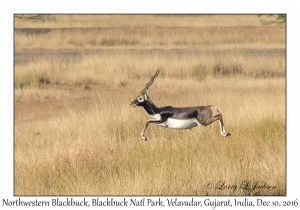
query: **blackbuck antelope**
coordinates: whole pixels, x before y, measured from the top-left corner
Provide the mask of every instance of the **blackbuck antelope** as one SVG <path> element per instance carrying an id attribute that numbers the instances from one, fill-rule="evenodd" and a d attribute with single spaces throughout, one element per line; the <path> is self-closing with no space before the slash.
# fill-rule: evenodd
<path id="1" fill-rule="evenodd" d="M 160 107 L 156 107 L 150 99 L 148 94 L 148 90 L 160 72 L 159 68 L 155 74 L 145 86 L 145 88 L 141 91 L 139 95 L 135 100 L 131 102 L 130 107 L 143 106 L 144 108 L 151 117 L 146 123 L 142 131 L 141 135 L 142 139 L 147 140 L 147 138 L 145 135 L 145 131 L 149 124 L 152 123 L 164 127 L 178 129 L 191 129 L 197 126 L 206 126 L 218 120 L 219 120 L 221 135 L 226 136 L 232 135 L 225 131 L 222 115 L 215 106 L 211 105 L 204 106 L 184 107 L 174 107 L 170 106 Z M 214 109 L 219 113 L 213 117 Z"/>

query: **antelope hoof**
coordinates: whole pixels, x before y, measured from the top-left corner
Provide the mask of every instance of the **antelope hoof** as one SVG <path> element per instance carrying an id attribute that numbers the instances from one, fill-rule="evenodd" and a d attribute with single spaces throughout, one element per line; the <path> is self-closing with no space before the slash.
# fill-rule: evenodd
<path id="1" fill-rule="evenodd" d="M 230 136 L 231 134 L 227 132 L 226 132 L 221 135 L 225 137 L 227 136 Z"/>
<path id="2" fill-rule="evenodd" d="M 142 132 L 141 137 L 142 139 L 146 141 L 147 141 L 147 137 L 145 136 L 144 135 Z"/>

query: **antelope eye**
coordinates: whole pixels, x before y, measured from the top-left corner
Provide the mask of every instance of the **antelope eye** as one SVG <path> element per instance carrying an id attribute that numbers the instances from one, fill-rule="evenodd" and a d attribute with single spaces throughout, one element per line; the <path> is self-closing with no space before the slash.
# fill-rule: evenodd
<path id="1" fill-rule="evenodd" d="M 140 102 L 143 102 L 144 101 L 143 97 L 139 97 L 136 99 Z"/>

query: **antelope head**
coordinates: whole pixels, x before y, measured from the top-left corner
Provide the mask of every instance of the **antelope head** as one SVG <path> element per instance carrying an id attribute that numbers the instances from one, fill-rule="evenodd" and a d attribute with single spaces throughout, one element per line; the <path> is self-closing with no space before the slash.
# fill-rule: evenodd
<path id="1" fill-rule="evenodd" d="M 143 106 L 149 98 L 148 94 L 148 90 L 150 86 L 151 86 L 154 81 L 154 80 L 158 75 L 160 72 L 160 70 L 158 69 L 155 74 L 151 77 L 150 81 L 146 84 L 144 88 L 140 93 L 139 95 L 135 100 L 131 102 L 130 106 L 133 107 L 139 106 Z"/>

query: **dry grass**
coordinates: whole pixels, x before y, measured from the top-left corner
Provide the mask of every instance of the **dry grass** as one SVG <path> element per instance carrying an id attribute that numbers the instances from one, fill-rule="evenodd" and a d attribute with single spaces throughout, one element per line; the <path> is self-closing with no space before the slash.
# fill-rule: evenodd
<path id="1" fill-rule="evenodd" d="M 165 52 L 141 51 L 134 52 L 126 51 L 113 51 L 88 54 L 81 54 L 67 53 L 50 56 L 47 54 L 34 54 L 33 59 L 28 62 L 15 63 L 15 87 L 21 88 L 28 87 L 36 87 L 48 81 L 49 83 L 75 86 L 82 85 L 99 85 L 103 87 L 123 87 L 138 80 L 140 87 L 144 85 L 143 82 L 150 77 L 153 69 L 162 68 L 164 71 L 160 77 L 172 79 L 186 79 L 198 81 L 206 80 L 206 78 L 218 77 L 261 78 L 272 78 L 285 77 L 285 58 L 283 53 L 269 53 L 263 52 L 259 53 L 239 52 L 204 52 L 182 51 L 184 52 L 172 51 Z"/>
<path id="2" fill-rule="evenodd" d="M 15 51 L 30 50 L 76 50 L 80 49 L 80 51 L 87 50 L 107 49 L 104 47 L 119 47 L 144 48 L 148 49 L 155 48 L 161 49 L 176 48 L 185 49 L 189 47 L 200 50 L 215 49 L 258 49 L 271 48 L 269 47 L 285 49 L 285 27 L 280 26 L 274 27 L 221 27 L 198 27 L 168 28 L 162 27 L 150 28 L 146 27 L 124 28 L 115 28 L 103 29 L 99 28 L 85 29 L 55 29 L 44 32 L 21 30 L 15 32 Z"/>
<path id="3" fill-rule="evenodd" d="M 53 15 L 50 17 L 56 20 L 50 20 L 44 19 L 44 21 L 38 20 L 30 20 L 15 18 L 15 28 L 66 28 L 89 27 L 137 27 L 141 26 L 154 27 L 158 26 L 167 27 L 188 27 L 211 26 L 262 26 L 260 19 L 267 19 L 264 17 L 259 18 L 257 15 Z"/>
<path id="4" fill-rule="evenodd" d="M 115 31 L 115 39 L 133 37 L 139 41 L 132 50 L 132 44 L 101 46 L 101 51 L 93 52 L 95 48 L 91 45 L 85 44 L 81 46 L 69 45 L 66 41 L 70 36 L 69 31 L 64 41 L 60 42 L 62 35 L 54 36 L 58 31 L 33 35 L 15 33 L 15 48 L 22 51 L 15 54 L 15 114 L 14 191 L 15 195 L 286 195 L 286 152 L 285 61 L 284 28 L 273 27 L 261 27 L 257 33 L 243 32 L 233 27 L 228 34 L 212 36 L 217 31 L 212 31 L 205 39 L 210 42 L 208 46 L 218 46 L 216 51 L 206 47 L 201 37 L 196 38 L 198 31 L 194 28 L 162 29 L 160 36 L 155 34 L 157 29 L 127 29 L 122 32 Z M 176 130 L 150 125 L 146 132 L 149 141 L 143 141 L 139 135 L 148 118 L 146 112 L 141 108 L 130 108 L 129 104 L 134 99 L 157 68 L 161 68 L 162 72 L 150 89 L 150 96 L 157 106 L 173 105 L 178 106 L 188 106 L 213 104 L 217 106 L 224 116 L 226 130 L 233 135 L 225 138 L 220 135 L 218 123 L 189 130 Z M 258 181 L 261 186 L 265 183 L 276 188 L 272 189 L 241 189 L 240 184 L 245 181 L 252 186 Z M 251 25 L 252 17 L 240 18 L 239 22 L 232 17 L 223 16 L 230 19 L 232 26 Z M 86 33 L 75 32 L 73 37 L 76 43 L 82 40 L 84 44 L 93 37 Z M 226 185 L 239 185 L 237 190 L 215 188 L 219 181 L 224 181 Z M 190 16 L 185 16 L 188 24 L 201 24 L 201 17 L 195 16 L 193 22 Z M 115 19 L 118 26 L 123 26 L 121 20 L 114 16 L 106 22 L 109 28 Z M 172 21 L 179 22 L 176 15 L 171 17 L 170 23 L 162 21 L 161 25 L 172 26 Z M 211 24 L 206 23 L 204 30 L 216 25 L 215 16 L 211 16 Z M 65 48 L 72 50 L 86 49 L 92 52 L 65 52 Z M 34 23 L 34 27 L 52 27 L 47 24 Z M 112 32 L 99 33 L 99 41 Z M 138 25 L 143 23 L 137 18 L 131 24 Z M 186 40 L 177 48 L 176 40 Z M 71 26 L 81 27 L 78 20 Z M 41 39 L 49 40 L 49 44 L 40 42 Z M 214 183 L 213 188 L 207 187 L 208 183 Z M 147 20 L 151 26 L 150 16 L 142 20 Z M 21 27 L 21 23 L 16 21 L 16 26 Z M 39 52 L 38 49 L 54 52 Z M 87 18 L 83 16 L 74 16 L 74 18 Z M 190 44 L 194 38 L 196 45 Z M 25 49 L 35 50 L 29 53 Z"/>
<path id="5" fill-rule="evenodd" d="M 15 19 L 15 51 L 30 50 L 96 50 L 108 47 L 154 48 L 161 48 L 165 49 L 174 48 L 184 48 L 191 47 L 202 50 L 223 49 L 238 49 L 242 48 L 259 49 L 271 47 L 285 49 L 285 26 L 263 26 L 258 16 L 254 15 L 56 15 L 56 21 L 47 22 Z"/>
<path id="6" fill-rule="evenodd" d="M 138 83 L 129 85 L 126 89 L 115 88 L 110 90 L 94 87 L 88 90 L 74 88 L 58 89 L 57 88 L 16 90 L 15 131 L 15 195 L 22 195 L 129 195 L 249 195 L 259 194 L 276 195 L 285 195 L 285 79 L 258 79 L 254 80 L 244 79 L 209 79 L 203 82 L 159 78 L 151 91 L 152 100 L 158 105 L 172 104 L 178 106 L 214 103 L 222 111 L 228 131 L 232 133 L 232 137 L 224 138 L 219 133 L 219 124 L 213 124 L 208 127 L 181 131 L 152 126 L 147 130 L 148 142 L 141 140 L 139 134 L 148 117 L 143 109 L 130 109 L 129 104 L 138 92 L 135 87 Z M 229 184 L 238 184 L 243 181 L 256 182 L 254 181 L 266 182 L 277 187 L 275 190 L 238 190 L 234 192 L 227 190 L 204 189 L 205 184 L 211 181 L 215 182 L 224 180 Z M 205 92 L 210 94 L 199 94 L 199 89 Z M 158 86 L 164 90 L 159 91 Z"/>

